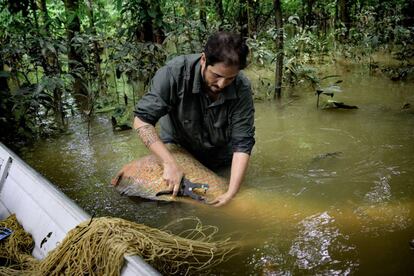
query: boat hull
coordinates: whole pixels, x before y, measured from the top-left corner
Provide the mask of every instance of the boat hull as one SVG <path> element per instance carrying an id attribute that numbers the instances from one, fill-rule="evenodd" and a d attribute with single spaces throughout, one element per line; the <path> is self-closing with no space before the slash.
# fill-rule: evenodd
<path id="1" fill-rule="evenodd" d="M 66 235 L 68 231 L 75 227 L 82 222 L 91 218 L 88 214 L 37 172 L 0 142 L 0 219 L 4 219 L 11 214 L 15 214 L 17 219 L 24 229 L 32 235 L 35 245 L 32 255 L 38 259 L 42 259 L 62 241 Z M 121 275 L 159 275 L 159 273 L 137 256 L 128 256 Z"/>

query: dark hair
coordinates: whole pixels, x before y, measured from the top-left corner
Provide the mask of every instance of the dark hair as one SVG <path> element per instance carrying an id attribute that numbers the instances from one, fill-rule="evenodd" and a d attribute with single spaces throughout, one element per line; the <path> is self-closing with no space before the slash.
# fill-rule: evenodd
<path id="1" fill-rule="evenodd" d="M 249 49 L 244 40 L 240 35 L 234 33 L 224 32 L 218 32 L 210 36 L 205 46 L 204 53 L 206 57 L 206 65 L 213 65 L 217 63 L 222 62 L 228 66 L 237 66 L 241 69 L 244 69 L 247 65 L 247 57 Z"/>

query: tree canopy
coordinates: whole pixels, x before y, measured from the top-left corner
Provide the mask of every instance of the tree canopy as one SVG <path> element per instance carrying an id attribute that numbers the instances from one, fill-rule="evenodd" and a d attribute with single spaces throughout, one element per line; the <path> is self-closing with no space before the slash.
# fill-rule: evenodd
<path id="1" fill-rule="evenodd" d="M 366 62 L 371 69 L 378 65 L 370 57 L 375 51 L 384 50 L 400 62 L 400 70 L 391 76 L 402 80 L 413 71 L 411 61 L 414 54 L 413 16 L 414 0 L 358 0 L 293 0 L 271 1 L 243 0 L 165 0 L 161 1 L 139 0 L 37 0 L 0 0 L 0 20 L 2 27 L 0 31 L 0 124 L 2 129 L 1 140 L 23 139 L 53 134 L 62 130 L 71 116 L 79 112 L 88 118 L 97 112 L 108 110 L 121 114 L 137 101 L 155 72 L 165 61 L 177 55 L 202 51 L 204 43 L 209 34 L 219 30 L 231 30 L 241 33 L 246 39 L 251 50 L 250 63 L 254 66 L 270 66 L 278 60 L 279 80 L 275 87 L 295 85 L 304 80 L 313 83 L 319 82 L 309 65 L 343 56 L 358 62 Z M 273 81 L 260 79 L 264 86 L 262 90 L 270 94 L 276 90 L 265 88 L 273 85 Z"/>

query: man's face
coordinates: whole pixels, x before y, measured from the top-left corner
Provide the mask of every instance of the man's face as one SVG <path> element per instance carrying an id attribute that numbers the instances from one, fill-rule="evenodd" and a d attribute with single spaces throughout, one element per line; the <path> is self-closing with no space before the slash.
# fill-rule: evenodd
<path id="1" fill-rule="evenodd" d="M 221 92 L 225 87 L 231 84 L 236 77 L 239 72 L 239 68 L 236 66 L 228 66 L 223 63 L 218 63 L 211 65 L 206 66 L 206 59 L 204 53 L 203 53 L 200 61 L 202 74 L 205 85 L 208 87 L 213 94 L 217 94 Z"/>

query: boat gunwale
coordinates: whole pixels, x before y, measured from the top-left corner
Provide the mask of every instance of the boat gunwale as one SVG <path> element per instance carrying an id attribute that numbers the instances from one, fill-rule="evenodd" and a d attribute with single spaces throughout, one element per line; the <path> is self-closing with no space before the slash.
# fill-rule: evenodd
<path id="1" fill-rule="evenodd" d="M 47 196 L 59 203 L 65 210 L 77 223 L 78 224 L 91 218 L 91 216 L 43 176 L 19 157 L 2 143 L 0 141 L 0 157 L 4 161 L 0 165 L 0 203 L 5 207 L 9 214 L 13 213 L 3 201 L 2 194 L 8 177 L 14 178 L 9 174 L 10 170 L 14 169 L 13 166 L 20 166 L 27 174 L 27 176 L 33 179 L 33 183 L 35 183 L 41 187 L 42 191 L 48 193 Z M 125 262 L 120 275 L 161 275 L 154 268 L 147 263 L 138 255 L 133 255 L 131 256 L 124 256 Z M 44 213 L 49 214 L 52 212 L 43 207 L 39 200 L 32 197 L 31 198 Z M 60 227 L 63 233 L 67 233 L 70 229 L 65 229 L 60 225 L 56 224 L 56 226 Z M 23 190 L 25 185 L 19 185 Z M 25 190 L 26 193 L 30 194 L 30 191 Z"/>

